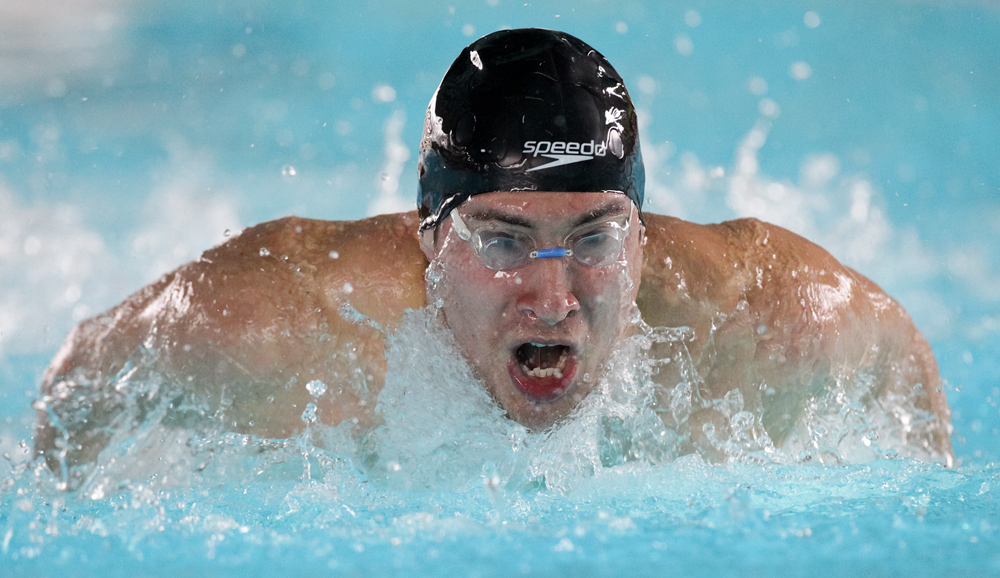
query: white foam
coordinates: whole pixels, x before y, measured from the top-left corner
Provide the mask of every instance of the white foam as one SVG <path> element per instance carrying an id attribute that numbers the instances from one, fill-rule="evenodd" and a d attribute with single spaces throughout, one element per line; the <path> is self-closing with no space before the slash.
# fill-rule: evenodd
<path id="1" fill-rule="evenodd" d="M 181 138 L 171 138 L 165 143 L 169 156 L 165 165 L 155 171 L 168 177 L 150 190 L 142 216 L 135 220 L 129 236 L 131 240 L 128 257 L 141 266 L 135 272 L 139 276 L 133 290 L 160 277 L 165 273 L 199 256 L 203 251 L 226 240 L 226 232 L 238 231 L 242 228 L 235 201 L 239 193 L 230 189 L 213 189 L 215 166 L 208 152 L 192 149 Z"/>
<path id="2" fill-rule="evenodd" d="M 149 191 L 143 213 L 122 218 L 124 245 L 112 240 L 86 220 L 84 211 L 69 202 L 22 202 L 19 195 L 0 184 L 0 357 L 53 351 L 75 323 L 103 311 L 174 268 L 198 257 L 204 250 L 223 241 L 241 228 L 233 192 L 212 189 L 214 166 L 208 153 L 190 149 L 182 140 L 174 139 L 167 143 L 169 158 L 156 172 L 167 177 Z M 52 138 L 59 138 L 56 130 Z"/>
<path id="3" fill-rule="evenodd" d="M 0 357 L 19 354 L 29 354 L 47 350 L 58 344 L 74 322 L 91 313 L 108 299 L 108 279 L 114 267 L 102 237 L 86 225 L 79 210 L 68 203 L 36 203 L 29 205 L 20 203 L 12 192 L 0 185 Z"/>

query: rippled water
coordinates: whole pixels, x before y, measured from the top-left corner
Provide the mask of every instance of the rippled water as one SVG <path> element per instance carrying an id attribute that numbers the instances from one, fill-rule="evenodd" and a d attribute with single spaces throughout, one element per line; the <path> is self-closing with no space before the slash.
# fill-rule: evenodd
<path id="1" fill-rule="evenodd" d="M 1000 54 L 1000 13 L 987 3 L 887 2 L 873 5 L 794 1 L 759 3 L 420 3 L 225 3 L 91 0 L 45 4 L 10 2 L 0 6 L 0 448 L 0 575 L 398 575 L 606 575 L 610 574 L 771 575 L 999 575 L 1000 308 L 1000 177 L 996 57 Z M 648 405 L 650 366 L 634 362 L 645 335 L 618 359 L 621 371 L 570 422 L 548 434 L 533 434 L 504 419 L 440 339 L 392 349 L 390 379 L 379 401 L 386 425 L 361 441 L 345 429 L 316 426 L 294 440 L 259 440 L 216 430 L 209 420 L 180 427 L 156 413 L 133 429 L 123 429 L 74 492 L 26 458 L 40 374 L 73 323 L 102 310 L 244 226 L 292 213 L 316 218 L 345 219 L 410 207 L 422 110 L 452 57 L 474 37 L 506 25 L 562 28 L 604 51 L 628 83 L 642 115 L 650 210 L 704 222 L 754 215 L 793 229 L 878 282 L 905 305 L 935 348 L 953 410 L 957 471 L 902 458 L 863 443 L 839 449 L 848 461 L 803 460 L 802 451 L 776 451 L 760 438 L 727 439 L 730 459 L 717 464 L 683 451 L 683 429 L 667 429 Z M 737 398 L 725 410 L 753 432 Z M 442 360 L 432 371 L 409 357 L 419 352 Z M 663 330 L 655 338 L 683 340 L 683 330 Z M 434 321 L 415 313 L 412 331 Z"/>

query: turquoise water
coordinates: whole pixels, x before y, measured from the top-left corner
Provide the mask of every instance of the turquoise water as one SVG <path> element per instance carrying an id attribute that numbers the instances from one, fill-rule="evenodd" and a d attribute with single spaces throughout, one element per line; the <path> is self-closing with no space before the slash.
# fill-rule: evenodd
<path id="1" fill-rule="evenodd" d="M 367 4 L 92 1 L 37 6 L 8 1 L 0 10 L 0 451 L 5 455 L 0 509 L 0 575 L 222 575 L 318 574 L 605 575 L 615 573 L 718 575 L 999 575 L 1000 343 L 1000 71 L 1000 11 L 985 3 L 881 2 L 660 3 L 376 2 Z M 506 25 L 561 28 L 597 46 L 623 75 L 642 113 L 650 210 L 704 222 L 757 215 L 815 240 L 899 299 L 934 346 L 953 410 L 958 471 L 898 458 L 839 465 L 804 465 L 779 452 L 763 464 L 737 459 L 721 466 L 669 455 L 623 463 L 598 444 L 546 462 L 567 440 L 530 437 L 490 417 L 488 402 L 469 409 L 466 420 L 422 434 L 469 442 L 440 462 L 404 454 L 396 440 L 443 421 L 406 419 L 405 404 L 380 443 L 382 462 L 333 430 L 291 440 L 254 440 L 209 430 L 162 432 L 154 421 L 116 441 L 87 486 L 68 495 L 26 461 L 39 376 L 69 329 L 246 225 L 290 214 L 342 220 L 413 207 L 416 149 L 424 107 L 451 59 L 474 38 Z M 525 450 L 516 459 L 495 435 L 517 437 Z M 562 480 L 547 487 L 531 486 L 531 471 Z M 403 368 L 400 380 L 420 381 L 419 367 Z M 456 368 L 453 387 L 471 387 Z"/>

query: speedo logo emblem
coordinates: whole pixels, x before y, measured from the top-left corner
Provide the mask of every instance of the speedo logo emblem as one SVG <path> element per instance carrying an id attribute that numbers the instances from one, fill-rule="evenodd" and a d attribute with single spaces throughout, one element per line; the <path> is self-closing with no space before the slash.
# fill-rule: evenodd
<path id="1" fill-rule="evenodd" d="M 593 140 L 588 143 L 556 141 L 527 141 L 524 145 L 523 153 L 535 157 L 541 156 L 553 159 L 553 161 L 530 169 L 525 172 L 530 172 L 590 160 L 598 156 L 605 156 L 607 151 L 606 144 L 596 144 Z"/>

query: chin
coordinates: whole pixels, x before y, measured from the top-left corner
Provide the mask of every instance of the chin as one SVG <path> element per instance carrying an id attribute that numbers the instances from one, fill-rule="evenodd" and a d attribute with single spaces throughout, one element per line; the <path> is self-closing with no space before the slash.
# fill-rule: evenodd
<path id="1" fill-rule="evenodd" d="M 538 431 L 548 429 L 567 417 L 590 392 L 590 388 L 580 380 L 572 378 L 559 384 L 552 384 L 552 388 L 545 393 L 545 398 L 541 400 L 538 396 L 523 392 L 517 381 L 511 377 L 505 376 L 507 382 L 504 389 L 506 396 L 493 396 L 499 405 L 506 411 L 507 417 L 531 430 Z"/>

